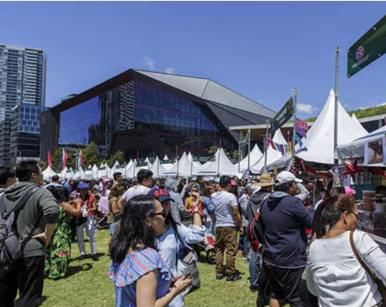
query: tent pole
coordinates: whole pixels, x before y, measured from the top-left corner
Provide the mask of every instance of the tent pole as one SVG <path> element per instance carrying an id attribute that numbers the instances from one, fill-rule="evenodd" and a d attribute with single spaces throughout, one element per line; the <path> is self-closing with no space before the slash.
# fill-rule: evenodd
<path id="1" fill-rule="evenodd" d="M 251 132 L 249 128 L 248 131 L 248 173 L 250 169 L 250 136 Z"/>
<path id="2" fill-rule="evenodd" d="M 240 139 L 238 145 L 239 154 L 238 157 L 238 171 L 240 174 L 240 168 L 241 152 L 241 143 L 243 139 L 243 134 L 244 133 L 240 132 Z"/>

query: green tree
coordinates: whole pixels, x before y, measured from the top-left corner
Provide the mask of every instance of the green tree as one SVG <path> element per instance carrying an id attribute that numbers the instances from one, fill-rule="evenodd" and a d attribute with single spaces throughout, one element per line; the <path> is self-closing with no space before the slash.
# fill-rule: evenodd
<path id="1" fill-rule="evenodd" d="M 111 165 L 112 167 L 117 160 L 120 165 L 124 164 L 125 161 L 124 154 L 122 151 L 118 151 L 112 155 L 110 159 Z"/>
<path id="2" fill-rule="evenodd" d="M 103 164 L 107 164 L 111 169 L 112 165 L 112 164 L 110 159 L 104 159 L 100 160 L 97 164 L 98 168 L 103 162 Z"/>
<path id="3" fill-rule="evenodd" d="M 232 158 L 234 159 L 238 159 L 239 157 L 239 151 L 238 150 L 234 150 L 232 154 Z"/>
<path id="4" fill-rule="evenodd" d="M 59 149 L 55 150 L 53 157 L 53 167 L 56 172 L 60 172 L 62 169 L 62 150 L 58 148 Z"/>
<path id="5" fill-rule="evenodd" d="M 39 160 L 39 164 L 43 171 L 47 168 L 47 164 L 48 165 L 45 161 L 41 160 L 40 162 Z"/>
<path id="6" fill-rule="evenodd" d="M 68 152 L 68 157 L 66 163 L 67 169 L 72 168 L 73 170 L 76 169 L 77 165 L 77 163 L 76 154 L 74 152 L 68 151 L 67 154 Z"/>
<path id="7" fill-rule="evenodd" d="M 94 164 L 98 164 L 99 161 L 98 156 L 98 149 L 94 142 L 90 142 L 87 146 L 84 151 L 84 164 L 88 166 L 89 165 L 91 164 L 93 166 Z"/>

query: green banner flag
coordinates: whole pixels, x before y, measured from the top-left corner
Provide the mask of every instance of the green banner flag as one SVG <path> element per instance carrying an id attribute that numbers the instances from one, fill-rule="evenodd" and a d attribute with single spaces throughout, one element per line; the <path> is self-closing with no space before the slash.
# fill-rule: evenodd
<path id="1" fill-rule="evenodd" d="M 351 47 L 348 52 L 348 57 L 347 76 L 348 78 L 352 76 L 371 63 L 383 55 L 386 51 L 386 15 L 380 20 L 368 31 L 356 42 Z"/>
<path id="2" fill-rule="evenodd" d="M 271 121 L 271 124 L 270 131 L 272 134 L 289 120 L 292 116 L 294 112 L 293 98 L 291 96 L 290 98 L 285 104 L 282 108 L 275 116 Z"/>

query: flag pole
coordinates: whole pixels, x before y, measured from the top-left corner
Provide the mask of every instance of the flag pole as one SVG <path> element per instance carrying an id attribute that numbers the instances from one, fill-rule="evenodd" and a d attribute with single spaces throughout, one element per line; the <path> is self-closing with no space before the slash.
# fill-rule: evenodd
<path id="1" fill-rule="evenodd" d="M 268 139 L 269 127 L 269 119 L 266 119 L 266 136 L 264 144 L 264 151 L 265 157 L 264 168 L 266 168 L 267 162 L 267 155 L 268 145 L 269 147 L 268 143 Z"/>
<path id="2" fill-rule="evenodd" d="M 293 164 L 293 162 L 295 154 L 295 144 L 296 126 L 296 115 L 297 97 L 298 90 L 296 87 L 293 91 L 294 98 L 294 102 L 293 111 L 294 109 L 293 116 L 293 130 L 292 147 L 292 153 L 291 164 Z"/>
<path id="3" fill-rule="evenodd" d="M 339 47 L 336 48 L 335 70 L 335 93 L 334 114 L 334 138 L 333 147 L 334 165 L 337 166 L 338 164 L 338 159 L 335 159 L 335 151 L 337 146 L 338 130 L 338 102 L 339 82 Z"/>

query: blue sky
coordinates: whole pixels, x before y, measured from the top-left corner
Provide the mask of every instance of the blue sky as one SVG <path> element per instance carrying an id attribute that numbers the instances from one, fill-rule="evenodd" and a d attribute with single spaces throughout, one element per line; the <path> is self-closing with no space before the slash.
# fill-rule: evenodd
<path id="1" fill-rule="evenodd" d="M 53 106 L 70 93 L 79 93 L 130 68 L 142 69 L 208 78 L 218 82 L 276 111 L 280 109 L 291 94 L 291 88 L 298 87 L 299 118 L 315 116 L 321 111 L 330 89 L 334 87 L 335 65 L 335 47 L 347 49 L 386 13 L 386 2 L 173 2 L 0 2 L 0 43 L 39 48 L 47 52 L 47 83 L 46 106 Z M 347 110 L 377 105 L 386 102 L 386 56 L 379 59 L 350 79 L 346 79 L 347 55 L 341 53 L 340 78 L 340 100 Z"/>

